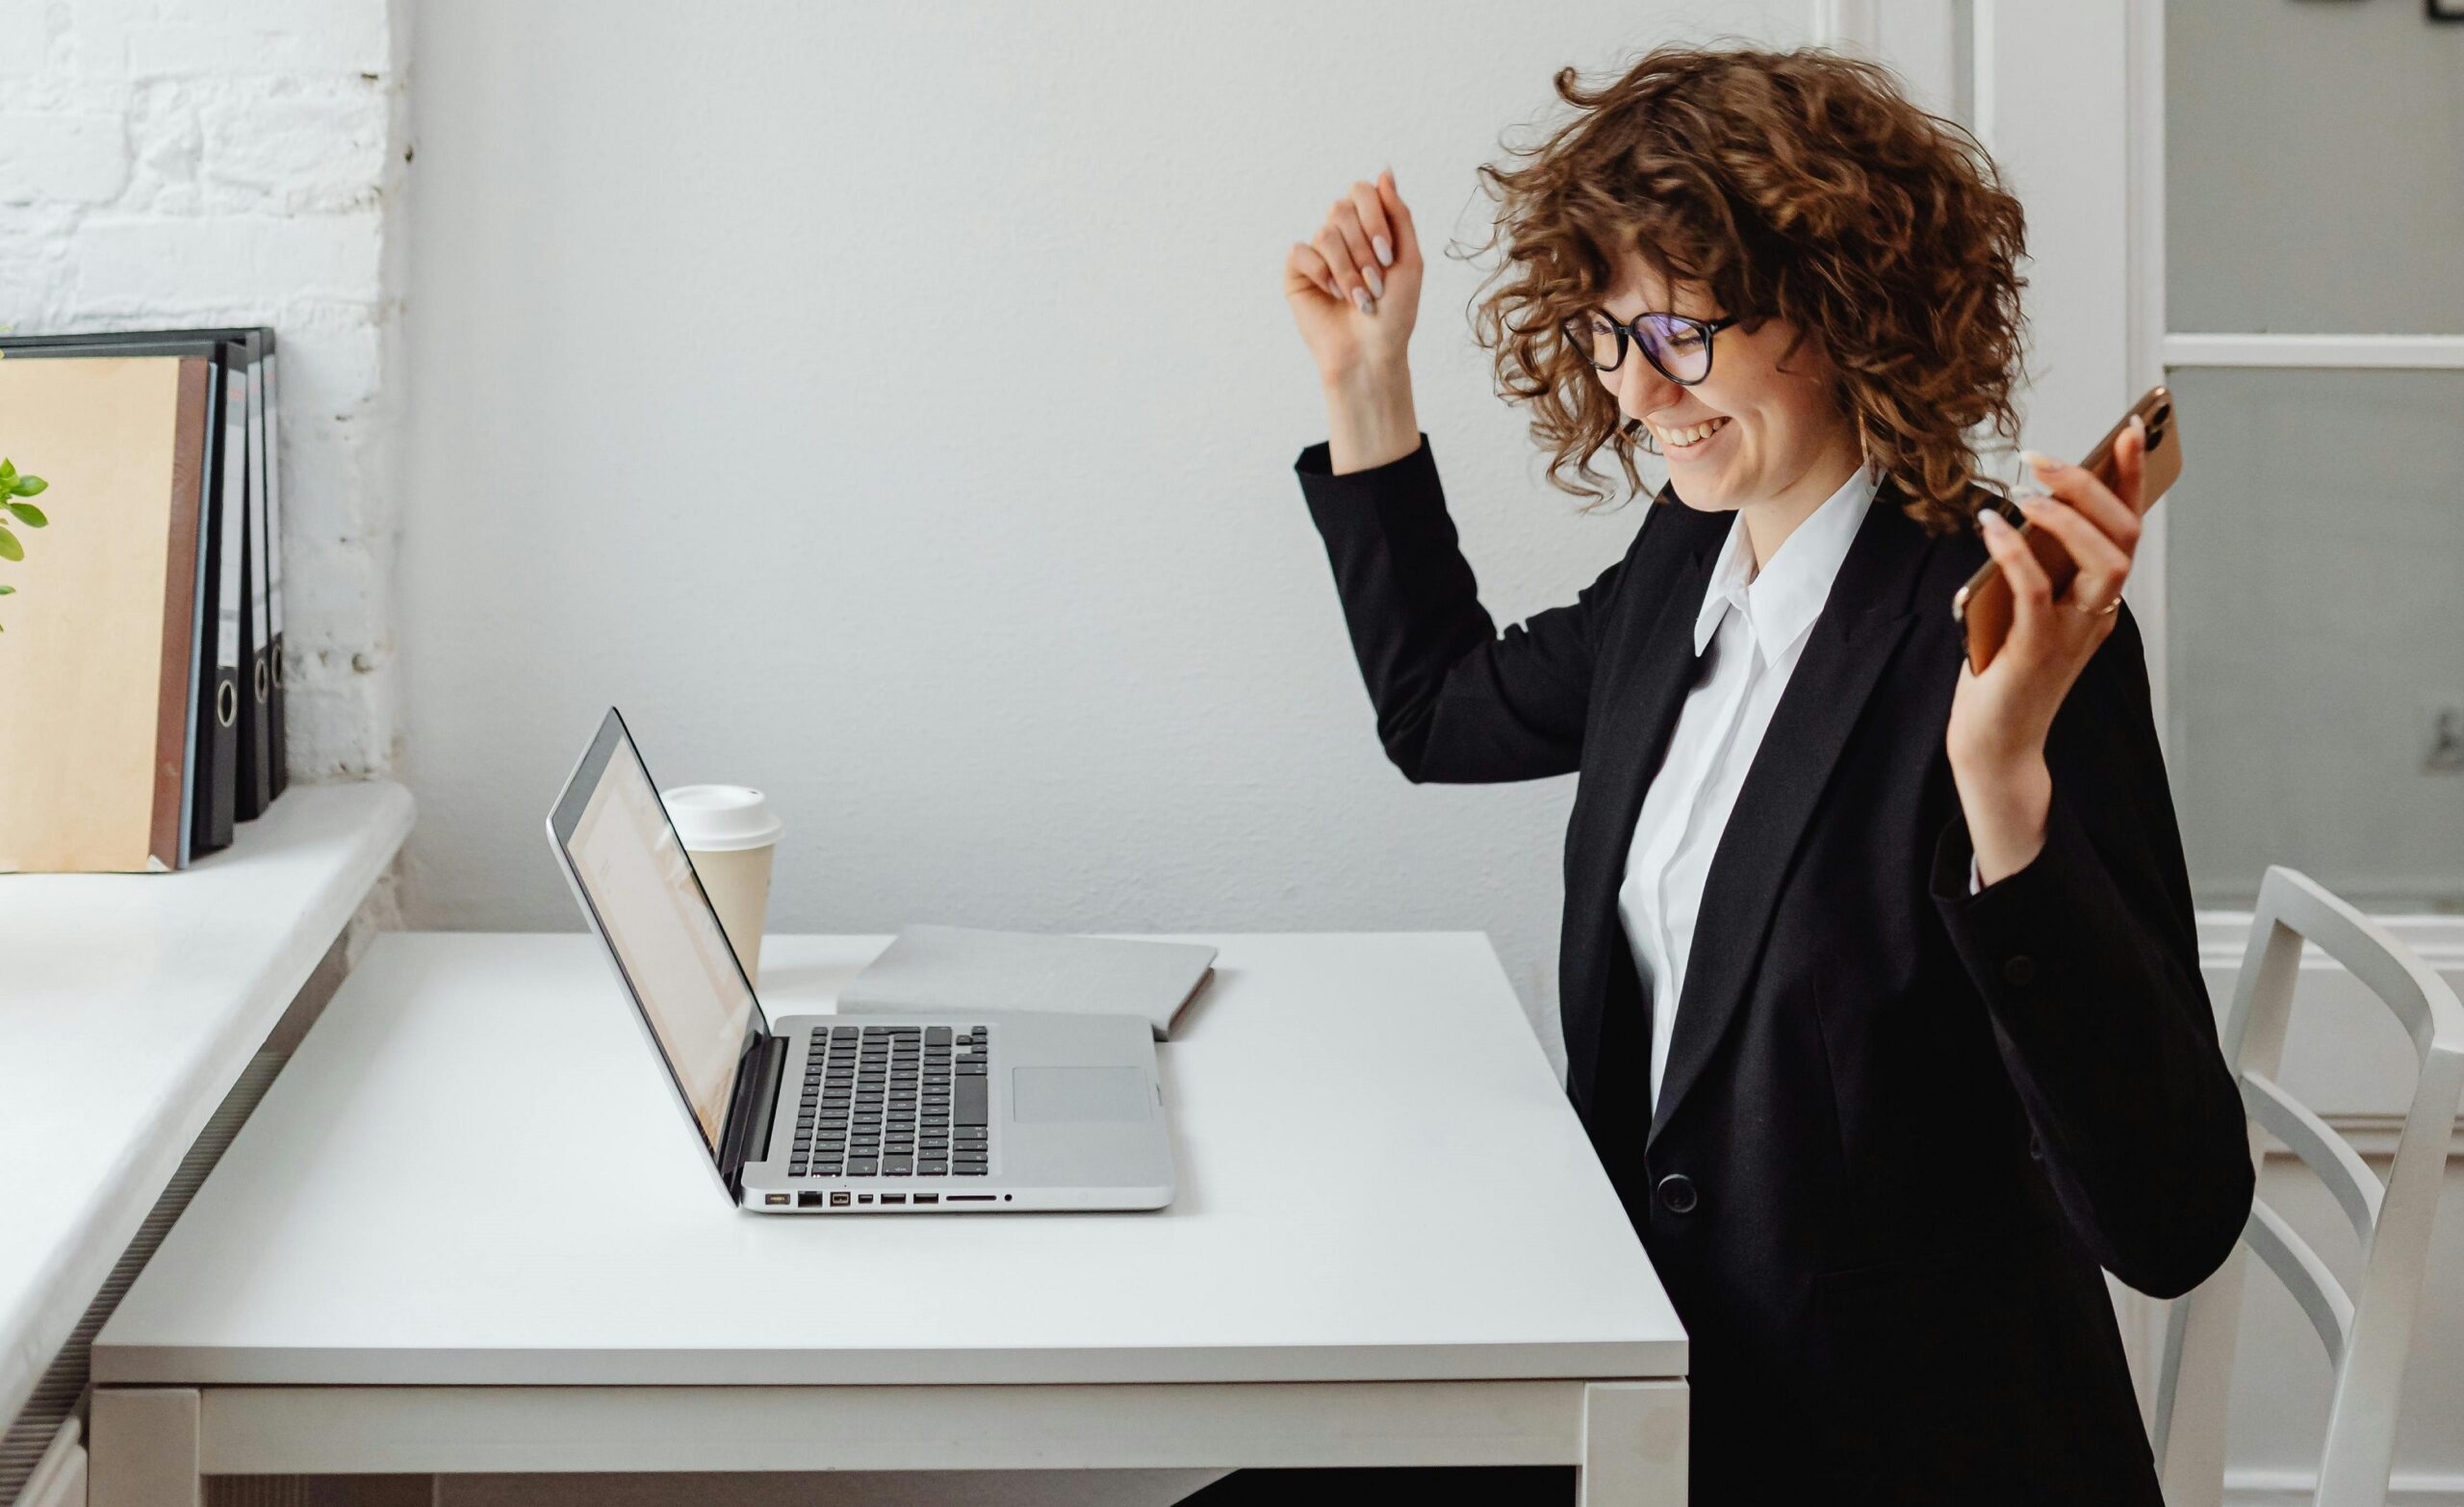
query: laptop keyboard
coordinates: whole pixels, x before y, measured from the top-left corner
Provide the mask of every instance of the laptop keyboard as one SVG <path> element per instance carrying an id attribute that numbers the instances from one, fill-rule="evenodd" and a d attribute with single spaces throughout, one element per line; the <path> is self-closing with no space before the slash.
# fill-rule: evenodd
<path id="1" fill-rule="evenodd" d="M 813 1028 L 810 1036 L 789 1167 L 790 1175 L 836 1178 L 985 1176 L 988 1153 L 988 1029 L 984 1027 L 842 1025 Z"/>

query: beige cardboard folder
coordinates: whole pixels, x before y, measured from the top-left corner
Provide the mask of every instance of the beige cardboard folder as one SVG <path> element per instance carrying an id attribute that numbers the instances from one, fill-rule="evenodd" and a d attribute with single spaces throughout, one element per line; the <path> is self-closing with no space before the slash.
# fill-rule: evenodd
<path id="1" fill-rule="evenodd" d="M 0 578 L 18 589 L 0 600 L 0 871 L 132 871 L 174 868 L 179 860 L 194 636 L 195 574 L 209 365 L 202 357 L 0 359 L 0 453 L 49 484 L 35 501 L 48 518 L 40 530 L 2 517 L 26 550 L 23 562 L 0 561 Z"/>

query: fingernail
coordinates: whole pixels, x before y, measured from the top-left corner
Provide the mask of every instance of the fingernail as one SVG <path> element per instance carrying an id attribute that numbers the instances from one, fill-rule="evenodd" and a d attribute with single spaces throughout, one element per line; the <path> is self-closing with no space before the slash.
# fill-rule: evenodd
<path id="1" fill-rule="evenodd" d="M 1353 301 L 1363 315 L 1371 313 L 1372 307 L 1370 296 L 1366 290 L 1355 288 L 1352 293 Z"/>
<path id="2" fill-rule="evenodd" d="M 2041 494 L 2021 494 L 2015 496 L 2014 500 L 2023 513 L 2033 516 L 2040 506 L 2043 498 Z"/>
<path id="3" fill-rule="evenodd" d="M 1394 258 L 1390 242 L 1385 236 L 1373 237 L 1373 246 L 1380 266 L 1392 267 Z"/>
<path id="4" fill-rule="evenodd" d="M 1372 266 L 1363 269 L 1373 296 L 1383 298 L 1383 281 L 1377 267 Z"/>
<path id="5" fill-rule="evenodd" d="M 2042 470 L 2056 469 L 2061 464 L 2052 458 L 2031 449 L 2023 449 L 2018 452 L 2021 459 L 2032 468 Z"/>
<path id="6" fill-rule="evenodd" d="M 2008 530 L 2011 526 L 1998 510 L 1989 505 L 1979 510 L 1978 516 L 1980 526 L 1985 532 L 1990 533 Z"/>

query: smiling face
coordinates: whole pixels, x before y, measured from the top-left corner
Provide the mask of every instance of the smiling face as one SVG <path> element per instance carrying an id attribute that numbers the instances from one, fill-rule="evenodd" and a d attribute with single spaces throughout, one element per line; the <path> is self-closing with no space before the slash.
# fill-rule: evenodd
<path id="1" fill-rule="evenodd" d="M 1834 369 L 1815 342 L 1808 341 L 1780 366 L 1797 333 L 1795 327 L 1774 318 L 1750 334 L 1740 323 L 1715 333 L 1709 373 L 1701 383 L 1681 386 L 1659 372 L 1631 343 L 1617 370 L 1596 373 L 1626 415 L 1651 427 L 1668 461 L 1671 483 L 1685 505 L 1707 512 L 1768 504 L 1776 515 L 1801 519 L 1842 486 L 1862 458 L 1855 422 L 1834 400 Z M 1671 289 L 1638 253 L 1629 252 L 1617 281 L 1599 302 L 1611 319 L 1629 322 L 1645 310 L 1712 320 L 1730 312 L 1713 306 L 1707 289 L 1687 283 Z"/>

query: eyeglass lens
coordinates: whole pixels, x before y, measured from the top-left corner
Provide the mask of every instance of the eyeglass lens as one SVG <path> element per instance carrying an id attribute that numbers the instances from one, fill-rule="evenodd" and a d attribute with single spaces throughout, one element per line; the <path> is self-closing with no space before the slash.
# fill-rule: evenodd
<path id="1" fill-rule="evenodd" d="M 1667 316 L 1646 314 L 1636 322 L 1647 358 L 1667 377 L 1681 384 L 1700 381 L 1707 373 L 1710 341 L 1701 326 Z M 1569 336 L 1579 345 L 1586 347 L 1595 368 L 1611 370 L 1621 363 L 1626 332 L 1601 313 L 1593 312 L 1568 321 Z"/>

